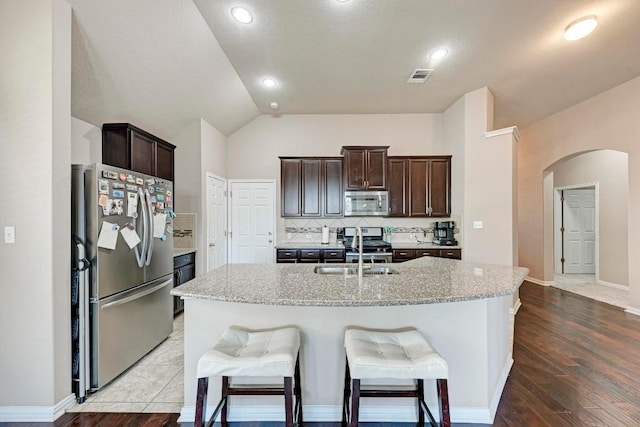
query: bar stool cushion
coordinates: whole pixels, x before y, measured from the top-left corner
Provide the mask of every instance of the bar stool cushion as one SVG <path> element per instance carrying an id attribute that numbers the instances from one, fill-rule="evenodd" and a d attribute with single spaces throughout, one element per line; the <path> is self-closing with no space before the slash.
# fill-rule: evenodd
<path id="1" fill-rule="evenodd" d="M 300 344 L 300 335 L 297 328 L 291 327 L 259 332 L 242 330 L 231 327 L 225 331 L 219 341 L 199 359 L 197 367 L 197 378 L 213 376 L 272 376 L 293 377 L 295 365 Z"/>
<path id="2" fill-rule="evenodd" d="M 374 378 L 411 379 L 448 379 L 448 366 L 446 362 L 430 344 L 420 332 L 414 329 L 400 332 L 385 332 L 357 329 L 348 329 L 345 333 L 345 346 L 351 377 L 358 379 Z"/>

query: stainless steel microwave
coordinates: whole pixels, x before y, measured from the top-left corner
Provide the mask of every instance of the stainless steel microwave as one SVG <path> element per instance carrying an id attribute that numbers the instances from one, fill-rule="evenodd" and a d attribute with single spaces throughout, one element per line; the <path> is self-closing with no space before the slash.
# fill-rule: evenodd
<path id="1" fill-rule="evenodd" d="M 344 194 L 344 216 L 384 216 L 388 215 L 388 191 L 346 191 Z"/>

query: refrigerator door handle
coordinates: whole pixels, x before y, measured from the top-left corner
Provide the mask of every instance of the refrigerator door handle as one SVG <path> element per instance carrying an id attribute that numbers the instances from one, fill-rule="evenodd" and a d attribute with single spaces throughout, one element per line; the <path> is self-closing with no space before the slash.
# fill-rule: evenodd
<path id="1" fill-rule="evenodd" d="M 143 223 L 142 225 L 143 229 L 142 232 L 143 238 L 142 243 L 135 246 L 135 251 L 136 259 L 137 263 L 140 268 L 144 267 L 146 257 L 147 249 L 147 238 L 148 220 L 146 207 L 145 203 L 144 194 L 141 189 L 137 191 L 140 205 L 140 212 L 142 216 Z M 136 228 L 136 217 L 133 221 L 134 228 Z"/>
<path id="2" fill-rule="evenodd" d="M 173 282 L 173 278 L 164 281 L 158 285 L 151 288 L 135 294 L 106 304 L 101 307 L 102 310 L 110 308 L 124 304 L 135 300 L 141 298 L 145 296 L 153 293 L 165 287 Z"/>
<path id="3" fill-rule="evenodd" d="M 146 257 L 145 265 L 148 266 L 150 265 L 153 252 L 154 240 L 154 228 L 155 228 L 153 212 L 151 198 L 151 196 L 148 190 L 149 189 L 145 189 L 146 201 L 147 201 L 146 205 L 149 218 L 149 222 L 148 239 L 149 239 Z"/>

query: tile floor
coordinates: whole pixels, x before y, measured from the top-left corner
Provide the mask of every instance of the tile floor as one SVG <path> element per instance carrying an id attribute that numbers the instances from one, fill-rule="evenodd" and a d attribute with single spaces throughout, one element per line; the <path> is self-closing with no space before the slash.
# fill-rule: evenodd
<path id="1" fill-rule="evenodd" d="M 556 274 L 554 278 L 554 287 L 584 296 L 593 299 L 626 309 L 628 306 L 628 291 L 598 284 L 595 281 L 595 275 L 583 274 Z"/>
<path id="2" fill-rule="evenodd" d="M 183 363 L 183 333 L 184 317 L 180 315 L 174 319 L 174 332 L 162 343 L 118 378 L 98 392 L 90 395 L 83 404 L 77 404 L 66 412 L 151 412 L 158 413 L 163 412 L 179 413 L 182 407 L 184 398 Z"/>

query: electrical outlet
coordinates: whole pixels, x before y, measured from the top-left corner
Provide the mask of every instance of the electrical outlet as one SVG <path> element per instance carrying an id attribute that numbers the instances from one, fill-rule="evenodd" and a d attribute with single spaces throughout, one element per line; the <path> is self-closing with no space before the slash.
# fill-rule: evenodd
<path id="1" fill-rule="evenodd" d="M 13 226 L 5 226 L 4 229 L 4 242 L 8 244 L 14 244 L 15 242 L 15 227 Z"/>
<path id="2" fill-rule="evenodd" d="M 483 221 L 473 221 L 473 229 L 483 229 Z"/>

